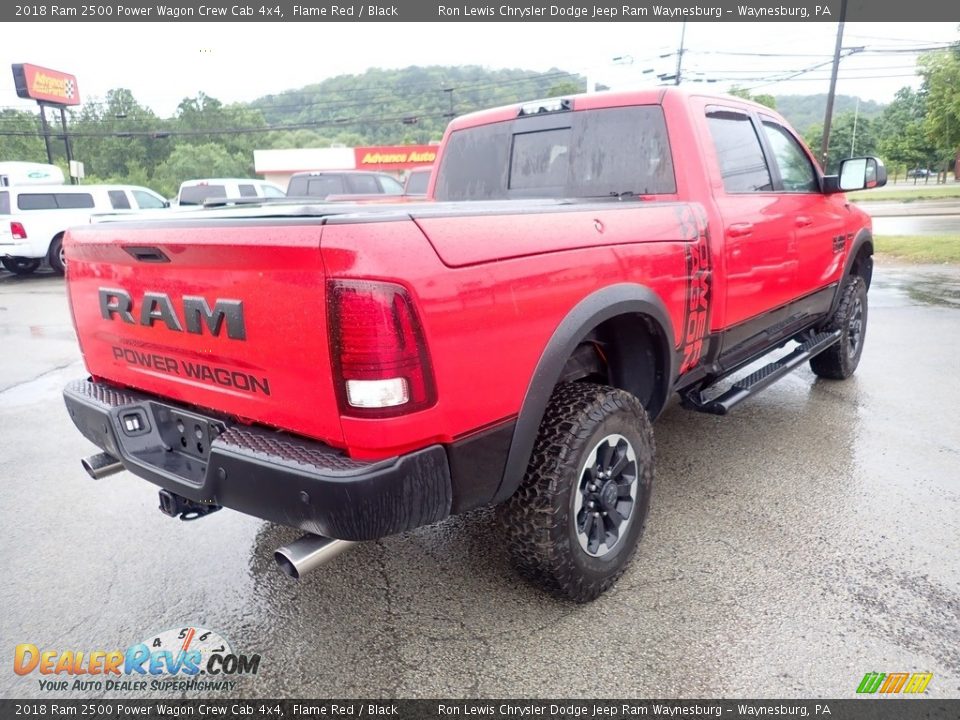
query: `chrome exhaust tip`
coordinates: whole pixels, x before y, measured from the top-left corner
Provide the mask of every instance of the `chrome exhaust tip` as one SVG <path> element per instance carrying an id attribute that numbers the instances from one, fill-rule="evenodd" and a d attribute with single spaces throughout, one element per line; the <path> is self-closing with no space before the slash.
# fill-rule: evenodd
<path id="1" fill-rule="evenodd" d="M 98 480 L 121 471 L 124 469 L 122 463 L 115 457 L 107 453 L 101 453 L 81 459 L 81 464 L 84 469 L 92 479 Z"/>
<path id="2" fill-rule="evenodd" d="M 290 544 L 275 551 L 274 557 L 280 570 L 293 579 L 299 579 L 305 574 L 325 564 L 355 544 L 355 542 L 328 538 L 317 535 L 308 534 Z"/>

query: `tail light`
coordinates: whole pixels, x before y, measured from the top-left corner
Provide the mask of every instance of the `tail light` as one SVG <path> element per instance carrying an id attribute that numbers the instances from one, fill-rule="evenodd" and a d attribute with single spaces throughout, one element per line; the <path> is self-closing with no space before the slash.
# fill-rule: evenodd
<path id="1" fill-rule="evenodd" d="M 391 283 L 371 281 L 329 280 L 328 285 L 328 324 L 334 377 L 340 409 L 343 414 L 361 417 L 391 417 L 424 409 L 434 404 L 436 397 L 433 375 L 420 321 L 409 295 L 403 287 Z"/>
<path id="2" fill-rule="evenodd" d="M 27 235 L 22 223 L 18 222 L 10 222 L 10 230 L 14 240 L 23 240 L 27 239 Z"/>

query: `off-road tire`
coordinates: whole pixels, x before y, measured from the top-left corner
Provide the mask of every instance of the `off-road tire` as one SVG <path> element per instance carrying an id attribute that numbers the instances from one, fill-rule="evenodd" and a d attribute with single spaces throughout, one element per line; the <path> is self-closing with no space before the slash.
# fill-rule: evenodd
<path id="1" fill-rule="evenodd" d="M 27 275 L 32 273 L 39 268 L 41 261 L 37 259 L 16 257 L 4 257 L 0 261 L 6 270 L 17 275 Z"/>
<path id="2" fill-rule="evenodd" d="M 50 245 L 47 258 L 48 263 L 53 270 L 59 274 L 64 274 L 65 270 L 65 263 L 62 252 L 63 242 L 63 234 L 61 233 L 54 238 Z"/>
<path id="3" fill-rule="evenodd" d="M 811 370 L 821 378 L 840 380 L 848 378 L 855 372 L 862 354 L 867 325 L 867 287 L 862 277 L 854 275 L 847 278 L 841 291 L 842 295 L 839 303 L 829 321 L 823 329 L 827 331 L 841 330 L 840 341 L 810 360 Z"/>
<path id="4" fill-rule="evenodd" d="M 654 474 L 654 442 L 651 424 L 643 407 L 636 397 L 624 391 L 606 386 L 584 383 L 564 383 L 556 387 L 545 413 L 525 477 L 514 495 L 500 507 L 498 514 L 505 529 L 513 562 L 522 574 L 553 593 L 576 602 L 590 602 L 615 584 L 628 566 L 642 534 L 648 513 Z M 600 557 L 592 555 L 580 543 L 574 509 L 581 489 L 584 465 L 594 449 L 611 437 L 622 437 L 636 456 L 636 494 L 629 520 L 621 537 Z"/>

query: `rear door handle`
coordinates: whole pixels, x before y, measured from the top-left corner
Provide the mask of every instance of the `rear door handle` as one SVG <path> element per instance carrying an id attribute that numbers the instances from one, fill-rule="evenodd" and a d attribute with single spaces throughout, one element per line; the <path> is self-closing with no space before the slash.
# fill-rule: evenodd
<path id="1" fill-rule="evenodd" d="M 753 223 L 735 223 L 728 226 L 727 231 L 728 236 L 733 238 L 749 236 L 752 232 L 753 228 Z"/>
<path id="2" fill-rule="evenodd" d="M 806 227 L 812 224 L 812 219 L 807 216 L 796 216 L 795 221 L 796 227 L 801 228 Z"/>

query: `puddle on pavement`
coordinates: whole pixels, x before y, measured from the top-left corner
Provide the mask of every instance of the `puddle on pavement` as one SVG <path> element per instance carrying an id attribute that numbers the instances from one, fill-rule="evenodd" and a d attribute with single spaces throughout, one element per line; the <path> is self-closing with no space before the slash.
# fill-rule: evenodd
<path id="1" fill-rule="evenodd" d="M 960 308 L 960 274 L 931 272 L 892 270 L 887 269 L 881 274 L 875 274 L 874 279 L 877 285 L 882 288 L 899 290 L 916 303 L 934 306 Z"/>
<path id="2" fill-rule="evenodd" d="M 82 372 L 82 365 L 78 362 L 55 368 L 35 378 L 3 387 L 4 383 L 0 382 L 0 409 L 8 409 L 33 405 L 44 400 L 57 397 L 62 394 L 64 385 Z"/>

